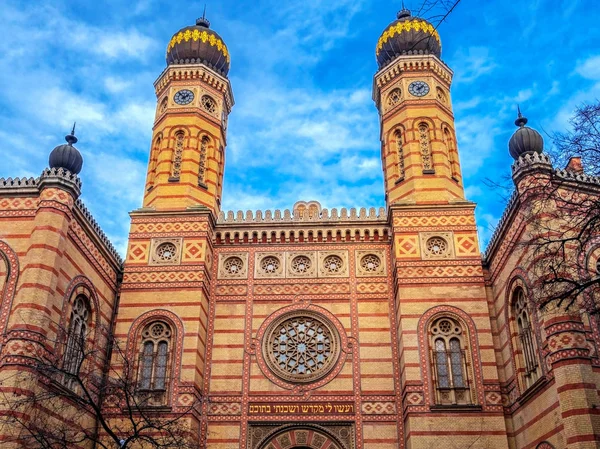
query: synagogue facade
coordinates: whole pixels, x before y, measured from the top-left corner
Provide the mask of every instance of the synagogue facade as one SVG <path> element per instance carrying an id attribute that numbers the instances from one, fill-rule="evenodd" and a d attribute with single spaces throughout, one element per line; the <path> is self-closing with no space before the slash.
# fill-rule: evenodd
<path id="1" fill-rule="evenodd" d="M 0 389 L 7 395 L 25 387 L 16 383 L 16 374 L 35 376 L 36 359 L 49 358 L 68 373 L 125 371 L 124 362 L 108 351 L 112 337 L 120 343 L 146 410 L 167 416 L 190 410 L 184 422 L 198 447 L 217 449 L 390 449 L 461 448 L 528 449 L 597 448 L 600 440 L 600 333 L 598 318 L 571 311 L 544 313 L 531 301 L 535 287 L 529 276 L 530 256 L 522 244 L 531 223 L 524 218 L 520 187 L 546 173 L 557 173 L 570 187 L 600 194 L 600 180 L 584 176 L 576 166 L 557 171 L 543 151 L 542 137 L 520 115 L 510 145 L 515 192 L 484 256 L 480 252 L 473 203 L 465 198 L 451 99 L 452 70 L 441 59 L 441 37 L 431 24 L 403 9 L 375 43 L 378 68 L 373 80 L 373 99 L 379 114 L 386 208 L 326 209 L 318 202 L 300 198 L 288 211 L 221 212 L 229 113 L 234 113 L 233 87 L 228 78 L 231 57 L 225 43 L 204 18 L 178 31 L 168 44 L 166 67 L 155 82 L 157 104 L 143 203 L 132 212 L 128 248 L 123 261 L 80 199 L 82 161 L 73 132 L 51 153 L 49 166 L 38 179 L 0 179 Z M 600 257 L 600 242 L 586 254 L 593 272 Z M 86 360 L 77 341 L 99 352 L 93 360 Z M 65 380 L 35 388 L 74 388 Z M 0 414 L 8 414 L 0 397 Z M 93 425 L 94 418 L 80 412 Z"/>

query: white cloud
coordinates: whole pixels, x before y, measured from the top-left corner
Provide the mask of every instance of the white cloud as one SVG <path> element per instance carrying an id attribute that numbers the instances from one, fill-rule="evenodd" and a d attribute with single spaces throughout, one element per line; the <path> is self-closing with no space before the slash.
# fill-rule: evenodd
<path id="1" fill-rule="evenodd" d="M 600 55 L 594 55 L 583 61 L 578 62 L 575 71 L 577 74 L 584 78 L 592 80 L 600 80 Z"/>
<path id="2" fill-rule="evenodd" d="M 454 82 L 455 84 L 464 83 L 471 83 L 479 78 L 492 72 L 497 66 L 491 55 L 489 49 L 485 47 L 470 47 L 456 53 L 453 59 L 457 61 Z"/>

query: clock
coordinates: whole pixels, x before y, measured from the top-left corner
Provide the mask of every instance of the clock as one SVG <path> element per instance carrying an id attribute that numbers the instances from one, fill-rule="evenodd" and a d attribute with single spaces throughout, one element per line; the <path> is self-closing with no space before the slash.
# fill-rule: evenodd
<path id="1" fill-rule="evenodd" d="M 426 95 L 429 93 L 430 89 L 429 85 L 426 82 L 422 81 L 415 81 L 410 84 L 408 89 L 410 93 L 414 96 L 421 97 Z"/>
<path id="2" fill-rule="evenodd" d="M 191 90 L 185 89 L 181 90 L 179 90 L 174 96 L 174 102 L 180 105 L 185 105 L 189 104 L 193 101 L 194 97 L 194 93 Z"/>

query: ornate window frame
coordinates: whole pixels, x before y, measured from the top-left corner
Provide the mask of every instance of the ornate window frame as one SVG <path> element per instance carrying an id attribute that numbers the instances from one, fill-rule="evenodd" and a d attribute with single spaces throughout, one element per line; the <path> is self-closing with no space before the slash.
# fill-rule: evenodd
<path id="1" fill-rule="evenodd" d="M 178 182 L 180 179 L 182 169 L 183 161 L 183 155 L 185 148 L 186 132 L 182 129 L 177 129 L 173 135 L 174 141 L 173 152 L 171 162 L 171 169 L 170 173 L 169 182 Z"/>
<path id="2" fill-rule="evenodd" d="M 17 254 L 7 243 L 0 239 L 0 258 L 4 259 L 7 272 L 3 291 L 0 291 L 0 329 L 2 333 L 6 332 L 9 315 L 16 290 L 17 283 L 20 271 L 19 268 L 19 262 Z M 0 342 L 0 349 L 2 345 Z"/>
<path id="3" fill-rule="evenodd" d="M 333 314 L 324 308 L 315 305 L 299 302 L 289 306 L 279 309 L 266 318 L 259 328 L 253 345 L 259 367 L 263 373 L 271 382 L 285 389 L 293 389 L 299 387 L 303 389 L 316 389 L 330 382 L 340 371 L 353 347 L 349 345 L 345 328 Z M 267 352 L 268 338 L 278 325 L 295 316 L 306 316 L 314 318 L 326 324 L 332 335 L 336 340 L 332 360 L 322 372 L 307 381 L 302 381 L 290 375 L 282 375 L 281 371 L 273 367 Z"/>
<path id="4" fill-rule="evenodd" d="M 487 393 L 484 400 L 482 369 L 477 332 L 475 324 L 470 316 L 463 310 L 453 306 L 444 305 L 433 307 L 425 312 L 419 320 L 417 332 L 418 336 L 419 355 L 421 364 L 422 376 L 424 380 L 425 398 L 425 403 L 429 404 L 431 408 L 440 407 L 460 408 L 464 407 L 475 408 L 481 407 L 485 404 L 490 403 Z M 432 363 L 430 351 L 430 338 L 429 331 L 431 323 L 442 317 L 450 317 L 460 322 L 465 333 L 465 342 L 468 346 L 467 356 L 470 363 L 470 376 L 471 404 L 451 406 L 436 404 L 435 385 L 433 381 Z M 499 396 L 499 392 L 490 392 L 491 395 Z"/>
<path id="5" fill-rule="evenodd" d="M 510 294 L 508 300 L 510 336 L 515 373 L 522 392 L 524 392 L 534 385 L 543 375 L 542 360 L 540 356 L 537 324 L 533 317 L 528 291 L 524 283 L 512 281 L 510 290 Z"/>
<path id="6" fill-rule="evenodd" d="M 404 180 L 406 175 L 405 158 L 404 146 L 405 134 L 401 128 L 396 128 L 392 135 L 394 140 L 393 141 L 393 150 L 396 155 L 396 162 L 397 178 L 396 183 L 400 183 Z"/>
<path id="7" fill-rule="evenodd" d="M 423 174 L 435 174 L 435 166 L 433 158 L 432 141 L 431 133 L 433 128 L 431 124 L 424 120 L 417 120 L 415 130 L 419 144 L 419 150 L 421 157 L 423 171 Z"/>
<path id="8" fill-rule="evenodd" d="M 75 377 L 78 376 L 85 361 L 85 349 L 90 346 L 89 336 L 91 332 L 92 314 L 92 308 L 88 296 L 81 292 L 74 295 L 70 305 L 71 312 L 67 321 L 67 326 L 65 338 L 64 349 L 61 362 L 63 373 L 61 381 L 64 385 L 71 389 L 76 387 Z"/>
<path id="9" fill-rule="evenodd" d="M 141 336 L 138 347 L 138 358 L 136 366 L 136 390 L 141 393 L 148 393 L 148 398 L 154 402 L 158 401 L 161 406 L 165 401 L 165 398 L 158 398 L 167 394 L 169 384 L 170 384 L 169 374 L 172 370 L 173 331 L 168 323 L 164 320 L 159 318 L 149 321 L 142 329 Z M 156 328 L 160 328 L 157 332 Z"/>

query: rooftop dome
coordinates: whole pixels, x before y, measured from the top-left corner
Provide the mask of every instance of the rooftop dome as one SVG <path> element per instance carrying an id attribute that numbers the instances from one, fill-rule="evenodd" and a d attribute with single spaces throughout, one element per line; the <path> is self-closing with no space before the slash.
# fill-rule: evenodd
<path id="1" fill-rule="evenodd" d="M 437 31 L 432 24 L 423 19 L 412 16 L 409 10 L 404 9 L 397 13 L 397 20 L 391 23 L 383 32 L 378 41 L 376 49 L 376 56 L 379 68 L 384 67 L 397 57 L 401 55 L 410 53 L 425 54 L 433 54 L 439 57 L 441 56 L 441 43 L 439 35 Z"/>
<path id="2" fill-rule="evenodd" d="M 49 156 L 49 164 L 50 168 L 64 168 L 74 174 L 79 174 L 82 168 L 83 162 L 83 158 L 80 152 L 72 145 L 78 141 L 74 134 L 75 130 L 75 126 L 74 125 L 71 133 L 65 137 L 67 144 L 63 144 L 55 147 Z"/>
<path id="3" fill-rule="evenodd" d="M 174 64 L 197 63 L 203 63 L 226 76 L 230 67 L 230 57 L 228 49 L 220 36 L 214 31 L 210 29 L 210 22 L 204 17 L 197 19 L 195 26 L 190 26 L 183 28 L 174 34 L 167 47 L 166 61 L 168 65 Z"/>
<path id="4" fill-rule="evenodd" d="M 512 135 L 512 136 L 509 142 L 509 150 L 510 154 L 516 161 L 521 155 L 531 153 L 543 153 L 543 139 L 539 132 L 529 127 L 526 126 L 528 119 L 522 115 L 519 108 L 518 117 L 514 124 L 520 128 Z"/>

